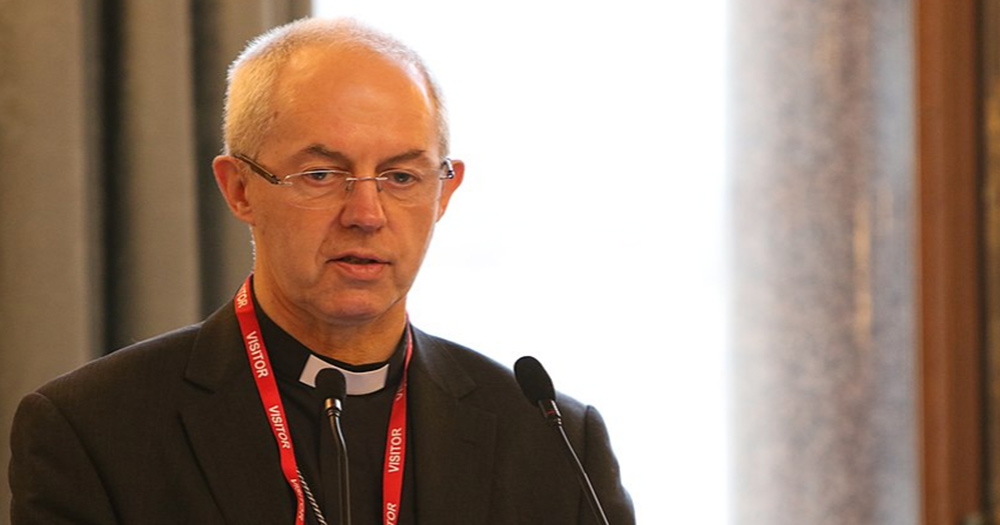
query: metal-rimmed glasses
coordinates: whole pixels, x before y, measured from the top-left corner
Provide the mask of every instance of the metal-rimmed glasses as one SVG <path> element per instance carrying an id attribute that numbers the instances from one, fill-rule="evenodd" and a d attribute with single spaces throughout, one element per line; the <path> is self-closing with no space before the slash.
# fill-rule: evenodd
<path id="1" fill-rule="evenodd" d="M 384 194 L 399 202 L 407 204 L 419 204 L 433 200 L 439 186 L 438 181 L 456 178 L 451 159 L 445 158 L 436 170 L 422 170 L 414 168 L 394 168 L 383 171 L 372 177 L 359 177 L 345 170 L 333 169 L 315 169 L 279 177 L 268 170 L 246 155 L 235 153 L 233 157 L 247 164 L 252 171 L 274 185 L 289 187 L 290 203 L 298 207 L 313 209 L 326 209 L 338 206 L 346 200 L 353 188 L 354 183 L 362 181 L 374 181 L 380 194 Z"/>

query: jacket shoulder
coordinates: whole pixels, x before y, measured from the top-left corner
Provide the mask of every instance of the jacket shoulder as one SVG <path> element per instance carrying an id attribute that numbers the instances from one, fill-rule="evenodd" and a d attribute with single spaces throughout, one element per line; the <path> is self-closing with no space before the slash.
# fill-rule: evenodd
<path id="1" fill-rule="evenodd" d="M 574 473 L 562 456 L 558 441 L 537 407 L 532 405 L 521 391 L 512 369 L 474 350 L 441 338 L 419 333 L 418 338 L 423 359 L 435 382 L 458 400 L 490 414 L 494 422 L 496 450 L 494 471 L 495 508 L 519 508 L 518 522 L 536 522 L 540 516 L 549 517 L 556 500 L 576 511 L 564 511 L 565 515 L 588 516 L 589 509 L 581 494 L 575 488 Z M 635 523 L 634 511 L 630 497 L 621 482 L 619 465 L 613 452 L 605 423 L 596 409 L 557 391 L 556 398 L 567 437 L 576 450 L 601 498 L 608 516 L 613 523 Z M 540 514 L 531 514 L 532 510 L 543 509 Z"/>
<path id="2" fill-rule="evenodd" d="M 460 383 L 467 379 L 471 391 L 478 397 L 491 404 L 496 404 L 498 408 L 516 406 L 530 413 L 533 418 L 537 409 L 527 399 L 521 391 L 511 367 L 505 365 L 486 355 L 460 344 L 415 330 L 416 336 L 421 347 L 425 352 L 432 368 L 446 371 L 440 374 L 442 382 L 452 381 Z M 556 391 L 556 399 L 562 412 L 572 420 L 582 419 L 588 407 L 573 397 Z"/>
<path id="3" fill-rule="evenodd" d="M 41 386 L 37 392 L 59 405 L 77 399 L 86 402 L 100 396 L 102 392 L 122 392 L 133 388 L 137 391 L 159 383 L 167 377 L 175 379 L 183 374 L 190 352 L 198 336 L 202 323 L 197 323 L 133 344 L 96 359 Z"/>

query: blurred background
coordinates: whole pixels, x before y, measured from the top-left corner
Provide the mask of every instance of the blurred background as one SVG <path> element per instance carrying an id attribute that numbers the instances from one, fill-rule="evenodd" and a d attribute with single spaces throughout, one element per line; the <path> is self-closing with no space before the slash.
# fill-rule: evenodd
<path id="1" fill-rule="evenodd" d="M 508 365 L 526 353 L 542 360 L 559 390 L 598 407 L 605 418 L 641 523 L 780 524 L 998 524 L 997 404 L 1000 394 L 997 288 L 1000 250 L 999 182 L 998 0 L 708 0 L 700 2 L 503 2 L 280 0 L 100 1 L 0 0 L 0 465 L 9 461 L 8 428 L 19 398 L 51 378 L 124 345 L 203 318 L 229 300 L 251 267 L 247 228 L 229 216 L 211 177 L 210 160 L 219 150 L 225 69 L 252 36 L 301 16 L 352 16 L 397 36 L 421 53 L 443 87 L 452 128 L 452 156 L 467 162 L 466 180 L 441 224 L 410 301 L 411 319 L 424 330 L 466 344 Z M 9 486 L 0 480 L 0 525 L 8 519 Z"/>

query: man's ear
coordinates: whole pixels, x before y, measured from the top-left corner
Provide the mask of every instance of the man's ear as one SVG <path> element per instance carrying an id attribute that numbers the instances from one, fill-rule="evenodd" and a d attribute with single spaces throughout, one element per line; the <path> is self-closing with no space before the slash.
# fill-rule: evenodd
<path id="1" fill-rule="evenodd" d="M 251 207 L 247 198 L 247 177 L 244 171 L 240 170 L 235 158 L 225 155 L 219 155 L 213 161 L 213 171 L 218 186 L 230 209 L 235 217 L 248 224 L 253 225 L 253 216 Z"/>
<path id="2" fill-rule="evenodd" d="M 451 179 L 445 179 L 443 182 L 442 193 L 440 198 L 437 216 L 437 220 L 440 220 L 447 208 L 453 193 L 461 184 L 464 178 L 464 172 L 465 166 L 463 161 L 459 160 L 452 160 L 451 163 L 455 176 Z"/>

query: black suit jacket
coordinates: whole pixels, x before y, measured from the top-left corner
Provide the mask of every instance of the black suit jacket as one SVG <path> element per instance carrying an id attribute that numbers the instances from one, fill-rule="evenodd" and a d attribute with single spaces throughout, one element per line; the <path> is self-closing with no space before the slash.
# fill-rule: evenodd
<path id="1" fill-rule="evenodd" d="M 269 525 L 293 523 L 294 499 L 280 471 L 278 453 L 252 379 L 231 303 L 201 323 L 146 341 L 93 362 L 46 385 L 23 399 L 14 420 L 10 471 L 13 524 L 204 524 Z M 473 351 L 415 330 L 415 349 L 411 364 L 409 393 L 416 515 L 420 524 L 591 524 L 590 510 L 551 430 L 522 396 L 509 370 Z M 635 522 L 630 497 L 620 484 L 618 467 L 603 423 L 596 410 L 560 395 L 566 429 L 589 474 L 613 525 Z"/>

